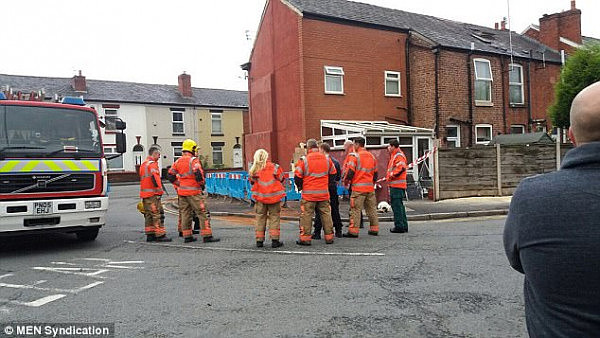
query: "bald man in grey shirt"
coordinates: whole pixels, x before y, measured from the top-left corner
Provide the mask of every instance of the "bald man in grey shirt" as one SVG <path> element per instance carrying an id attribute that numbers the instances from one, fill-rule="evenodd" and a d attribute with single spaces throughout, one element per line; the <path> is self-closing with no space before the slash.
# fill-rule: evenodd
<path id="1" fill-rule="evenodd" d="M 504 247 L 511 267 L 524 274 L 524 294 L 527 329 L 531 337 L 600 337 L 600 81 L 581 91 L 574 100 L 571 107 L 569 136 L 575 147 L 566 154 L 559 171 L 524 179 L 519 185 L 513 196 L 504 231 Z"/>

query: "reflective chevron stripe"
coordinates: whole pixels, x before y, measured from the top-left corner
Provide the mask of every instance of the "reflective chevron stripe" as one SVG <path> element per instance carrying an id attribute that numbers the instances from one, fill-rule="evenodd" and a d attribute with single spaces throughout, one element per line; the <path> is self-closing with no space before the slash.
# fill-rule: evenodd
<path id="1" fill-rule="evenodd" d="M 0 161 L 0 173 L 17 172 L 21 173 L 40 172 L 72 172 L 95 171 L 100 171 L 100 160 L 74 160 L 55 159 L 51 160 L 6 160 Z"/>

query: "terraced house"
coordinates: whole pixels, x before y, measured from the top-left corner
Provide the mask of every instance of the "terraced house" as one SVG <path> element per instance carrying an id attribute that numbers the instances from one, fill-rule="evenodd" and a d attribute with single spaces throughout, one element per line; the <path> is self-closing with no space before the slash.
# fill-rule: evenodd
<path id="1" fill-rule="evenodd" d="M 134 172 L 136 164 L 139 165 L 145 158 L 148 147 L 156 142 L 162 149 L 161 168 L 166 169 L 181 155 L 181 144 L 187 138 L 193 138 L 199 143 L 200 154 L 208 168 L 241 168 L 243 164 L 243 155 L 242 151 L 244 123 L 247 115 L 247 92 L 217 89 L 197 88 L 191 87 L 191 76 L 184 73 L 178 76 L 178 86 L 115 81 L 89 80 L 80 73 L 70 78 L 60 78 L 8 75 L 0 74 L 0 89 L 10 97 L 22 99 L 57 100 L 65 96 L 82 96 L 89 107 L 94 107 L 105 125 L 102 129 L 105 146 L 104 152 L 108 155 L 115 153 L 115 119 L 121 119 L 127 123 L 126 131 L 128 148 L 126 153 L 109 161 L 109 167 L 112 172 Z"/>
<path id="2" fill-rule="evenodd" d="M 249 129 L 245 140 L 247 152 L 263 144 L 277 162 L 289 162 L 298 141 L 314 138 L 327 140 L 335 149 L 340 149 L 348 130 L 330 129 L 331 120 L 348 121 L 386 121 L 391 124 L 433 129 L 434 136 L 446 147 L 461 147 L 487 144 L 496 134 L 521 133 L 552 129 L 546 112 L 553 99 L 553 90 L 566 54 L 561 43 L 549 45 L 549 41 L 574 41 L 581 44 L 580 11 L 571 2 L 571 9 L 548 19 L 540 19 L 545 39 L 539 39 L 509 31 L 504 20 L 491 28 L 344 0 L 267 0 L 249 62 L 241 66 L 248 71 L 250 115 Z M 367 146 L 380 147 L 385 143 L 385 137 L 367 139 Z M 561 35 L 570 32 L 567 39 Z"/>

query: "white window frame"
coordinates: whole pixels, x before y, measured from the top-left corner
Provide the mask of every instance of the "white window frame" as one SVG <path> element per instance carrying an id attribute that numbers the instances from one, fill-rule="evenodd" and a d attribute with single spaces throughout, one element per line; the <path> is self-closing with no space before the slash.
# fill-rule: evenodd
<path id="1" fill-rule="evenodd" d="M 460 148 L 461 146 L 461 129 L 459 125 L 455 125 L 454 124 L 450 125 L 446 125 L 446 130 L 449 128 L 456 128 L 457 132 L 456 135 L 458 136 L 454 137 L 448 137 L 447 135 L 446 139 L 449 143 L 451 141 L 455 142 L 456 146 L 456 148 Z"/>
<path id="2" fill-rule="evenodd" d="M 325 94 L 332 94 L 343 95 L 344 93 L 344 78 L 345 74 L 343 68 L 344 67 L 330 66 L 324 66 L 324 90 Z M 333 91 L 327 90 L 327 81 L 328 77 L 333 78 L 339 78 L 340 80 L 340 85 L 341 91 Z"/>
<path id="3" fill-rule="evenodd" d="M 384 95 L 387 97 L 401 97 L 401 73 L 396 71 L 385 71 L 384 74 L 384 84 L 385 88 Z M 398 86 L 398 92 L 396 93 L 388 93 L 388 81 L 392 82 L 397 82 Z M 398 76 L 396 77 L 389 77 L 391 76 Z"/>
<path id="4" fill-rule="evenodd" d="M 116 125 L 116 120 L 118 117 L 118 109 L 112 108 L 104 108 L 104 116 L 105 128 L 105 132 L 111 132 L 115 133 L 117 132 Z M 114 117 L 115 121 L 111 124 L 107 121 L 110 119 L 113 119 Z M 109 128 L 109 125 L 112 125 L 112 128 Z"/>
<path id="5" fill-rule="evenodd" d="M 212 150 L 212 161 L 213 165 L 222 165 L 224 164 L 223 149 L 224 146 L 211 146 Z M 214 157 L 215 152 L 220 152 L 221 156 L 221 163 L 216 163 L 215 160 L 215 155 Z"/>
<path id="6" fill-rule="evenodd" d="M 524 134 L 525 132 L 525 126 L 523 125 L 516 124 L 518 125 L 512 125 L 510 126 L 511 130 L 511 134 L 513 134 L 512 131 L 513 128 L 519 128 L 521 129 L 521 133 L 519 134 Z"/>
<path id="7" fill-rule="evenodd" d="M 211 111 L 210 113 L 211 115 L 211 134 L 224 134 L 223 129 L 223 112 L 218 111 L 220 112 Z M 213 124 L 214 121 L 219 121 L 220 123 L 220 130 L 214 130 L 213 127 L 214 127 Z"/>
<path id="8" fill-rule="evenodd" d="M 478 81 L 485 81 L 488 83 L 490 98 L 489 96 L 489 100 L 479 100 L 475 99 L 475 104 L 491 104 L 493 101 L 492 96 L 493 98 L 493 91 L 492 93 L 493 85 L 492 87 L 493 81 L 493 75 L 490 61 L 486 59 L 480 58 L 474 58 L 473 61 L 475 77 L 475 83 Z M 477 71 L 477 66 L 475 65 L 479 62 L 487 63 L 489 70 L 490 74 L 490 78 L 480 77 Z M 476 85 L 474 88 L 474 98 L 478 97 L 475 92 L 477 87 Z"/>
<path id="9" fill-rule="evenodd" d="M 489 144 L 489 143 L 493 137 L 493 126 L 490 124 L 476 124 L 475 127 L 475 136 L 476 144 L 480 144 L 485 145 Z M 489 134 L 490 136 L 490 140 L 488 141 L 478 141 L 478 134 L 477 132 L 479 128 L 488 128 L 490 132 Z"/>
<path id="10" fill-rule="evenodd" d="M 105 157 L 109 157 L 106 155 L 116 155 L 120 154 L 116 152 L 116 145 L 104 145 L 103 149 L 105 156 Z M 107 160 L 108 162 L 109 163 L 115 159 L 120 158 L 121 167 L 118 168 L 114 167 L 109 167 L 108 170 L 111 171 L 123 171 L 124 169 L 124 160 L 122 155 L 111 160 Z"/>
<path id="11" fill-rule="evenodd" d="M 509 103 L 513 105 L 520 105 L 525 103 L 524 92 L 523 68 L 521 65 L 512 63 L 510 64 L 509 65 Z M 521 96 L 521 102 L 513 102 L 512 100 L 510 87 L 512 86 L 520 86 Z M 521 82 L 511 82 L 510 79 L 510 71 L 515 69 L 513 68 L 519 68 Z"/>
<path id="12" fill-rule="evenodd" d="M 172 134 L 175 135 L 185 135 L 185 117 L 184 110 L 171 109 L 172 123 Z M 174 128 L 175 124 L 181 124 L 182 126 L 182 132 L 175 132 Z M 173 118 L 175 113 L 181 114 L 181 121 L 177 121 Z"/>
<path id="13" fill-rule="evenodd" d="M 174 162 L 178 160 L 182 155 L 182 146 L 173 146 L 173 160 Z M 176 154 L 179 153 L 179 155 Z"/>

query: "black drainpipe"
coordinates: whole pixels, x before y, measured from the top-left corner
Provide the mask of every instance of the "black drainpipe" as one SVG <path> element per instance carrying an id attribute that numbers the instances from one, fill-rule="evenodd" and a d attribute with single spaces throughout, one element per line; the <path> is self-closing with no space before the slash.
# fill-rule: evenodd
<path id="1" fill-rule="evenodd" d="M 407 103 L 407 119 L 408 125 L 412 126 L 412 120 L 411 101 L 410 78 L 410 30 L 406 37 L 405 48 L 406 60 L 405 64 L 406 68 L 406 91 L 407 99 L 406 97 Z"/>
<path id="2" fill-rule="evenodd" d="M 435 56 L 435 113 L 435 126 L 434 130 L 435 134 L 435 138 L 439 138 L 439 79 L 438 81 L 439 74 L 439 70 L 440 48 L 440 44 L 433 49 Z"/>
<path id="3" fill-rule="evenodd" d="M 528 110 L 528 131 L 531 132 L 532 130 L 532 121 L 533 123 L 531 104 L 531 77 L 530 73 L 531 67 L 531 62 L 533 51 L 534 50 L 530 50 L 529 55 L 527 69 L 527 78 L 528 100 L 527 104 Z"/>
<path id="4" fill-rule="evenodd" d="M 471 62 L 471 58 L 473 51 L 469 50 L 467 57 L 467 65 L 468 87 L 468 91 L 469 113 L 469 136 L 468 147 L 472 147 L 473 143 L 473 132 L 474 134 L 473 125 L 473 100 L 472 79 Z"/>
<path id="5" fill-rule="evenodd" d="M 506 96 L 505 76 L 504 63 L 504 56 L 501 56 L 501 81 L 502 89 L 503 119 L 503 124 L 504 128 L 503 133 L 506 134 L 507 130 L 507 117 Z"/>

